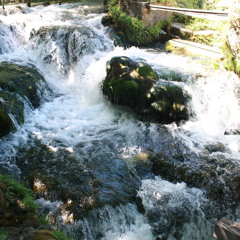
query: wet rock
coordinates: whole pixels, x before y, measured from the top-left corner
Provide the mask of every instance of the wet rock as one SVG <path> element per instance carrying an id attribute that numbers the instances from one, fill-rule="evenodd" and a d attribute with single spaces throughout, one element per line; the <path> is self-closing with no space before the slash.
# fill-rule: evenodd
<path id="1" fill-rule="evenodd" d="M 174 121 L 187 120 L 189 117 L 189 113 L 187 105 L 188 101 L 191 97 L 186 93 L 185 93 L 181 87 L 175 83 L 171 82 L 158 81 L 156 85 L 152 88 L 148 96 L 149 100 L 151 103 L 152 108 L 155 110 L 155 114 L 157 118 L 158 119 L 162 122 L 170 122 Z"/>
<path id="2" fill-rule="evenodd" d="M 32 66 L 29 67 L 11 63 L 9 62 L 2 62 L 0 65 L 0 123 L 0 137 L 6 135 L 12 131 L 16 130 L 19 125 L 23 124 L 24 120 L 24 115 L 25 107 L 31 107 L 35 108 L 40 106 L 40 105 L 43 100 L 45 92 L 48 88 L 47 87 L 44 79 L 40 73 Z"/>
<path id="3" fill-rule="evenodd" d="M 234 129 L 226 130 L 224 133 L 224 135 L 240 135 L 240 128 L 236 128 Z"/>
<path id="4" fill-rule="evenodd" d="M 3 91 L 7 91 L 18 95 L 23 98 L 28 99 L 34 108 L 39 107 L 41 102 L 41 98 L 44 94 L 44 90 L 40 87 L 46 82 L 42 76 L 37 70 L 34 66 L 23 66 L 16 64 L 8 62 L 3 62 L 0 66 L 0 87 Z"/>
<path id="5" fill-rule="evenodd" d="M 127 57 L 114 57 L 107 65 L 107 76 L 103 82 L 102 87 L 103 92 L 111 102 L 131 107 L 133 109 L 144 119 L 148 118 L 149 119 L 156 120 L 160 122 L 170 122 L 184 120 L 188 119 L 188 111 L 187 104 L 189 97 L 183 90 L 179 84 L 173 82 L 157 81 L 157 76 L 153 69 L 143 60 L 133 60 Z"/>
<path id="6" fill-rule="evenodd" d="M 22 149 L 19 154 L 17 160 L 17 165 L 21 168 L 22 174 L 29 187 L 34 188 L 39 198 L 43 197 L 47 200 L 54 201 L 61 201 L 62 203 L 58 211 L 67 213 L 66 222 L 71 222 L 75 219 L 81 219 L 92 209 L 98 208 L 107 204 L 113 206 L 129 202 L 134 202 L 136 197 L 136 189 L 141 185 L 139 181 L 123 160 L 109 156 L 105 156 L 95 144 L 95 153 L 91 152 L 91 158 L 82 160 L 81 155 L 81 148 L 74 149 L 74 154 L 62 149 L 54 152 L 46 146 L 36 142 L 32 147 Z M 33 186 L 38 184 L 38 188 Z"/>
<path id="7" fill-rule="evenodd" d="M 93 54 L 97 51 L 104 51 L 109 48 L 109 44 L 104 36 L 98 34 L 94 31 L 86 26 L 80 25 L 76 26 L 56 26 L 42 27 L 38 29 L 38 31 L 33 30 L 31 33 L 32 49 L 38 49 L 39 55 L 43 62 L 47 64 L 52 64 L 56 67 L 59 72 L 63 74 L 67 74 L 71 67 L 80 60 L 84 56 Z"/>
<path id="8" fill-rule="evenodd" d="M 5 91 L 0 93 L 0 137 L 1 137 L 17 129 L 17 125 L 21 125 L 24 121 L 24 103 L 21 99 L 20 100 L 16 94 Z"/>
<path id="9" fill-rule="evenodd" d="M 113 20 L 112 16 L 111 16 L 107 14 L 103 16 L 101 22 L 104 26 L 111 26 L 113 24 Z"/>
<path id="10" fill-rule="evenodd" d="M 184 161 L 179 161 L 178 159 L 159 154 L 152 158 L 153 166 L 153 172 L 163 177 L 172 182 L 186 182 L 191 187 L 196 187 L 202 189 L 210 200 L 214 200 L 214 206 L 209 212 L 209 209 L 205 209 L 207 215 L 216 217 L 220 217 L 227 213 L 234 215 L 235 208 L 240 199 L 240 193 L 237 189 L 240 185 L 239 177 L 240 171 L 233 162 L 219 153 L 219 155 L 213 155 L 211 156 L 202 154 L 194 157 L 195 158 L 185 156 Z"/>
<path id="11" fill-rule="evenodd" d="M 107 96 L 110 101 L 114 103 L 132 107 L 139 113 L 143 113 L 146 111 L 149 104 L 148 102 L 147 95 L 149 91 L 153 86 L 157 79 L 157 77 L 151 66 L 142 61 L 134 61 L 127 57 L 114 57 L 108 62 L 107 67 L 107 76 L 102 85 L 103 93 Z"/>

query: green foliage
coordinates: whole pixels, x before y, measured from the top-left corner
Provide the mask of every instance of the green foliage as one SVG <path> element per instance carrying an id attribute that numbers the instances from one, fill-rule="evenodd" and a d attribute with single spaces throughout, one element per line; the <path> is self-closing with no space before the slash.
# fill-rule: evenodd
<path id="1" fill-rule="evenodd" d="M 38 207 L 38 206 L 34 200 L 32 190 L 27 188 L 22 184 L 16 181 L 10 177 L 9 176 L 0 174 L 0 183 L 5 186 L 4 191 L 4 195 L 7 201 L 6 205 L 7 204 L 9 206 L 13 204 L 18 200 L 20 200 L 23 204 L 24 209 L 30 211 L 30 212 L 34 212 Z"/>
<path id="2" fill-rule="evenodd" d="M 240 75 L 240 59 L 238 59 L 233 55 L 228 46 L 226 42 L 225 43 L 223 47 L 224 55 L 225 56 L 224 61 L 224 65 L 227 70 L 232 71 L 239 75 Z"/>
<path id="3" fill-rule="evenodd" d="M 190 23 L 192 19 L 192 17 L 190 16 L 188 16 L 185 14 L 174 13 L 172 19 L 173 23 L 174 22 L 182 23 L 186 25 L 190 24 Z"/>
<path id="4" fill-rule="evenodd" d="M 185 27 L 188 29 L 195 31 L 208 30 L 210 30 L 215 31 L 211 34 L 206 36 L 207 35 L 195 34 L 191 39 L 192 41 L 205 44 L 208 45 L 213 46 L 215 45 L 219 47 L 222 43 L 223 39 L 225 39 L 225 35 L 228 27 L 228 25 L 227 21 L 221 20 L 217 20 L 219 21 L 214 20 L 198 18 L 192 18 L 189 22 Z"/>
<path id="5" fill-rule="evenodd" d="M 8 236 L 8 232 L 0 230 L 0 240 L 7 240 Z"/>
<path id="6" fill-rule="evenodd" d="M 60 240 L 74 240 L 71 238 L 67 237 L 67 235 L 63 232 L 59 230 L 57 230 L 52 233 L 52 234 L 55 239 Z"/>
<path id="7" fill-rule="evenodd" d="M 42 225 L 48 225 L 49 223 L 48 218 L 47 220 L 47 215 L 45 214 L 40 216 L 40 221 Z"/>
<path id="8" fill-rule="evenodd" d="M 165 24 L 166 26 L 166 22 L 159 22 L 154 25 L 155 26 L 149 27 L 145 27 L 142 21 L 136 18 L 131 17 L 127 14 L 122 11 L 118 6 L 112 6 L 114 7 L 110 7 L 110 13 L 116 26 L 122 31 L 130 43 L 138 46 L 142 46 L 156 42 L 158 39 L 158 35 L 161 29 Z"/>

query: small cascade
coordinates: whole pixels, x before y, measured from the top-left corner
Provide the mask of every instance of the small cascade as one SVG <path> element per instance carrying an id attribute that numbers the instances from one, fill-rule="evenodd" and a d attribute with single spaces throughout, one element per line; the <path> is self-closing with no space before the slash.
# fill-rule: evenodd
<path id="1" fill-rule="evenodd" d="M 173 184 L 158 177 L 154 179 L 147 179 L 142 182 L 142 186 L 138 192 L 138 195 L 142 200 L 143 205 L 145 209 L 149 224 L 153 227 L 155 235 L 157 235 L 160 239 L 163 238 L 170 240 L 181 239 L 183 240 L 192 239 L 198 240 L 213 239 L 211 228 L 211 222 L 206 221 L 203 211 L 207 204 L 206 200 L 203 195 L 203 192 L 195 188 L 189 188 L 183 183 L 179 183 Z"/>
<path id="2" fill-rule="evenodd" d="M 0 173 L 9 173 L 19 179 L 25 179 L 30 186 L 35 181 L 45 187 L 37 193 L 42 213 L 47 215 L 52 228 L 62 229 L 76 240 L 151 240 L 159 239 L 176 240 L 212 240 L 213 224 L 217 217 L 228 214 L 239 219 L 237 193 L 231 190 L 239 188 L 239 178 L 240 136 L 236 134 L 239 130 L 240 100 L 239 77 L 222 69 L 217 71 L 203 65 L 193 59 L 169 54 L 148 49 L 114 47 L 113 41 L 108 37 L 108 28 L 101 25 L 102 14 L 95 13 L 82 3 L 76 4 L 53 5 L 46 7 L 40 6 L 32 8 L 23 7 L 13 10 L 7 9 L 5 16 L 0 15 L 0 62 L 7 61 L 38 70 L 46 81 L 37 83 L 37 96 L 42 99 L 35 110 L 25 100 L 24 124 L 16 127 L 17 131 L 11 133 L 0 140 Z M 177 86 L 181 86 L 191 97 L 189 104 L 191 115 L 189 121 L 169 124 L 162 124 L 139 121 L 132 109 L 110 104 L 102 95 L 101 84 L 106 75 L 106 64 L 114 56 L 125 56 L 135 59 L 143 59 L 152 66 L 158 75 L 159 80 L 168 82 L 173 81 Z M 14 123 L 15 116 L 10 115 Z M 154 174 L 162 176 L 156 178 Z"/>

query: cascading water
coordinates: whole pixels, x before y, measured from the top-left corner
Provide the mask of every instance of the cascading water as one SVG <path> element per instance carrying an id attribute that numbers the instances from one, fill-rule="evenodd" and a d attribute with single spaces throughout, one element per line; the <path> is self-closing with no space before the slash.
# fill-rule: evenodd
<path id="1" fill-rule="evenodd" d="M 123 49 L 115 46 L 107 34 L 107 29 L 101 25 L 102 14 L 86 14 L 88 7 L 81 4 L 66 4 L 68 5 L 29 8 L 25 7 L 18 8 L 8 7 L 5 15 L 0 15 L 0 61 L 10 61 L 24 65 L 34 64 L 38 68 L 54 92 L 37 110 L 28 110 L 25 114 L 25 123 L 15 132 L 1 139 L 0 156 L 0 164 L 2 171 L 20 177 L 26 176 L 33 179 L 40 186 L 45 186 L 47 190 L 39 193 L 39 202 L 53 226 L 64 230 L 75 239 L 103 240 L 140 239 L 149 240 L 164 237 L 169 240 L 206 240 L 212 239 L 212 222 L 216 215 L 206 210 L 211 205 L 202 191 L 196 188 L 191 188 L 183 183 L 173 184 L 153 175 L 148 157 L 160 153 L 172 159 L 181 157 L 182 161 L 197 162 L 194 166 L 198 168 L 200 163 L 208 165 L 208 160 L 219 159 L 223 165 L 217 167 L 220 181 L 225 187 L 225 181 L 220 175 L 220 171 L 230 174 L 226 167 L 229 162 L 239 166 L 240 136 L 223 134 L 240 126 L 239 77 L 223 70 L 215 71 L 189 58 L 135 48 Z M 109 104 L 101 94 L 100 85 L 106 74 L 106 62 L 115 56 L 141 57 L 152 65 L 161 78 L 161 74 L 173 78 L 173 71 L 185 81 L 180 83 L 192 97 L 191 105 L 192 115 L 190 120 L 177 126 L 176 124 L 162 125 L 138 121 L 131 110 Z M 239 218 L 236 210 L 235 217 Z"/>

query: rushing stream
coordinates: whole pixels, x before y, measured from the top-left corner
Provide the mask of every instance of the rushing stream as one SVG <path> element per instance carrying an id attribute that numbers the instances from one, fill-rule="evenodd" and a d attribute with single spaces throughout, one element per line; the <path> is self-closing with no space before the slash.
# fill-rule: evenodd
<path id="1" fill-rule="evenodd" d="M 182 240 L 213 240 L 213 226 L 219 216 L 230 216 L 240 220 L 239 202 L 231 206 L 231 200 L 223 196 L 223 202 L 209 200 L 204 191 L 214 192 L 215 182 L 200 190 L 201 184 L 193 183 L 190 188 L 186 183 L 176 181 L 170 182 L 165 180 L 168 176 L 154 176 L 149 156 L 163 155 L 170 159 L 180 159 L 187 162 L 195 169 L 214 166 L 216 180 L 220 187 L 226 185 L 226 179 L 231 179 L 231 170 L 235 169 L 235 173 L 239 176 L 240 136 L 228 134 L 240 127 L 240 81 L 237 76 L 222 69 L 216 70 L 195 59 L 173 55 L 151 49 L 141 49 L 133 47 L 126 49 L 116 47 L 110 37 L 110 29 L 101 24 L 102 13 L 92 13 L 93 7 L 80 4 L 40 6 L 29 9 L 25 5 L 20 8 L 7 7 L 6 12 L 0 14 L 0 61 L 10 61 L 24 65 L 34 64 L 45 78 L 51 90 L 45 92 L 41 106 L 34 110 L 30 106 L 26 107 L 24 125 L 17 126 L 17 131 L 1 139 L 0 160 L 1 172 L 11 174 L 17 178 L 25 178 L 43 189 L 39 194 L 38 202 L 42 207 L 42 212 L 47 214 L 52 226 L 63 230 L 76 240 L 151 240 L 155 239 Z M 110 104 L 101 94 L 101 83 L 106 75 L 106 62 L 115 56 L 127 56 L 133 58 L 139 57 L 145 59 L 159 75 L 169 76 L 169 78 L 180 77 L 184 80 L 181 84 L 192 97 L 190 109 L 193 114 L 188 122 L 164 125 L 139 121 L 130 109 Z M 226 193 L 229 188 L 227 184 Z"/>

